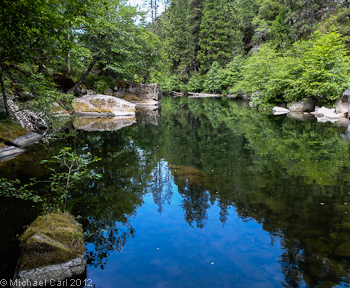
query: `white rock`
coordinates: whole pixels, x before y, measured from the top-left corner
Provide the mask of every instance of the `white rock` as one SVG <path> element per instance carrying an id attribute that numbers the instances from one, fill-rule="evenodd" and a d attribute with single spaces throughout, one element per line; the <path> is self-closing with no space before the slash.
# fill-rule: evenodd
<path id="1" fill-rule="evenodd" d="M 135 115 L 136 105 L 129 102 L 125 100 L 111 96 L 98 94 L 96 95 L 86 95 L 80 98 L 74 99 L 72 105 L 76 114 L 79 115 L 84 115 L 88 116 L 92 114 L 96 116 L 106 117 L 110 117 L 131 115 Z"/>
<path id="2" fill-rule="evenodd" d="M 272 109 L 274 115 L 278 115 L 287 114 L 291 111 L 288 109 L 276 106 Z"/>
<path id="3" fill-rule="evenodd" d="M 344 116 L 344 114 L 338 113 L 337 114 L 334 108 L 331 108 L 331 109 L 324 107 L 320 107 L 322 108 L 317 109 L 316 114 L 317 117 L 325 117 L 331 119 L 336 119 L 343 118 Z"/>

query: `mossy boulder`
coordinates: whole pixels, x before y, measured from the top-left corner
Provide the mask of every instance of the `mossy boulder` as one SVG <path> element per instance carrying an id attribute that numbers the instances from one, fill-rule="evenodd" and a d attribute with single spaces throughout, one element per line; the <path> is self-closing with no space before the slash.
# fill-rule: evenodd
<path id="1" fill-rule="evenodd" d="M 14 280 L 18 279 L 21 282 L 26 281 L 32 283 L 36 281 L 62 281 L 67 278 L 84 274 L 86 268 L 84 239 L 82 226 L 69 214 L 65 213 L 56 213 L 39 216 L 27 229 L 21 237 L 22 252 L 18 264 Z"/>
<path id="2" fill-rule="evenodd" d="M 72 104 L 74 110 L 77 115 L 88 116 L 110 117 L 131 115 L 135 115 L 136 105 L 119 98 L 114 97 L 105 95 L 98 94 L 96 95 L 87 95 L 80 98 L 75 98 Z"/>
<path id="3" fill-rule="evenodd" d="M 161 98 L 161 91 L 156 83 L 148 84 L 141 84 L 134 82 L 127 83 L 122 81 L 118 81 L 116 86 L 114 88 L 114 94 L 115 96 L 123 99 L 135 104 L 139 107 L 142 106 L 155 106 L 159 105 Z"/>

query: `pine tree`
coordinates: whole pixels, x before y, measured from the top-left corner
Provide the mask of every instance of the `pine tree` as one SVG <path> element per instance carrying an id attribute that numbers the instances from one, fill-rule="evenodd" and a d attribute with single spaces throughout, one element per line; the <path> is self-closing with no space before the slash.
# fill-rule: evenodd
<path id="1" fill-rule="evenodd" d="M 198 51 L 200 50 L 199 41 L 200 27 L 202 20 L 203 14 L 204 4 L 202 0 L 189 0 L 189 4 L 188 8 L 187 17 L 188 24 L 190 35 L 191 35 L 189 45 L 190 43 L 190 60 L 191 70 L 198 72 L 200 64 L 198 58 Z"/>
<path id="2" fill-rule="evenodd" d="M 174 0 L 171 4 L 168 10 L 167 15 L 168 19 L 164 26 L 166 33 L 165 43 L 166 49 L 165 47 L 167 58 L 169 59 L 172 72 L 176 72 L 178 74 L 186 74 L 189 70 L 191 54 L 189 42 L 190 42 L 190 35 L 187 20 L 187 14 L 188 0 Z"/>
<path id="3" fill-rule="evenodd" d="M 223 0 L 206 0 L 199 35 L 199 42 L 200 50 L 198 54 L 198 58 L 200 61 L 202 71 L 207 71 L 213 62 L 217 61 L 219 65 L 223 65 L 231 61 L 234 55 L 239 52 L 243 38 L 240 30 L 234 29 L 237 24 L 235 21 L 235 17 L 233 4 L 234 2 Z"/>

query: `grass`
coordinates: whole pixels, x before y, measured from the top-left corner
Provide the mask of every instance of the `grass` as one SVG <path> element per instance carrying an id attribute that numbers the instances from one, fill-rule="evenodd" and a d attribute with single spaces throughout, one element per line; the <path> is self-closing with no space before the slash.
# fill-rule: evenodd
<path id="1" fill-rule="evenodd" d="M 28 131 L 20 126 L 20 125 L 10 120 L 1 120 L 0 123 L 0 139 L 3 141 L 9 141 L 13 140 L 18 137 L 24 135 L 28 133 Z M 1 148 L 1 144 L 0 142 L 0 146 Z"/>

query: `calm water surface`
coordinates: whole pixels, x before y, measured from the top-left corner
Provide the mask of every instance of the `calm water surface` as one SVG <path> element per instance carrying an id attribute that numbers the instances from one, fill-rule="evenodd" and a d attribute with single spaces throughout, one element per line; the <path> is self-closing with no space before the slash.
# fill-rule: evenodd
<path id="1" fill-rule="evenodd" d="M 60 147 L 69 146 L 79 154 L 89 153 L 102 159 L 93 168 L 104 176 L 102 180 L 84 183 L 73 195 L 71 201 L 73 215 L 79 215 L 87 235 L 86 240 L 88 265 L 86 278 L 95 287 L 350 287 L 350 281 L 350 146 L 346 136 L 346 129 L 333 124 L 321 124 L 312 119 L 301 121 L 284 116 L 274 116 L 246 108 L 239 102 L 208 99 L 179 99 L 163 98 L 161 111 L 137 114 L 138 123 L 112 132 L 91 132 L 70 128 L 69 137 L 54 139 L 49 144 L 33 146 L 30 151 L 0 166 L 1 177 L 28 179 L 33 176 L 44 179 L 48 177 L 48 170 L 38 162 L 56 154 Z M 20 251 L 15 237 L 37 216 L 38 209 L 30 203 L 0 198 L 0 231 L 2 235 L 0 253 L 2 278 L 11 279 Z"/>

